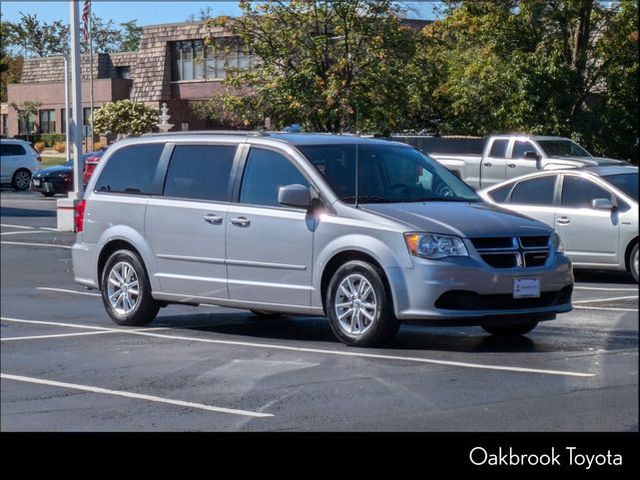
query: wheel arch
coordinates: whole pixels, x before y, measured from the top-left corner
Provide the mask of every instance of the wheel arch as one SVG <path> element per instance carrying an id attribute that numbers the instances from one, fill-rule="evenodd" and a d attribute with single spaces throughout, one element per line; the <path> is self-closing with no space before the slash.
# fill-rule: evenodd
<path id="1" fill-rule="evenodd" d="M 639 240 L 640 237 L 637 236 L 631 240 L 627 246 L 625 252 L 624 256 L 625 268 L 626 268 L 628 272 L 630 268 L 631 253 L 634 247 L 638 244 Z"/>

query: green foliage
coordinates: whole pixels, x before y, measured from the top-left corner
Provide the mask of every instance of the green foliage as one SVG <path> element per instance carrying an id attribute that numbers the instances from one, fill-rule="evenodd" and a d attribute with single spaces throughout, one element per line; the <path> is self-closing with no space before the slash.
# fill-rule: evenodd
<path id="1" fill-rule="evenodd" d="M 4 21 L 0 21 L 0 103 L 8 102 L 7 93 L 7 85 L 10 83 L 16 83 L 20 81 L 23 61 L 23 56 L 15 55 L 9 51 L 8 46 L 10 42 L 10 27 L 8 23 Z"/>
<path id="2" fill-rule="evenodd" d="M 10 105 L 13 109 L 17 111 L 18 122 L 28 125 L 29 121 L 35 119 L 36 116 L 42 103 L 38 101 L 26 101 L 19 105 L 14 102 L 11 102 Z M 29 140 L 29 134 L 32 133 L 27 131 L 26 139 Z"/>
<path id="3" fill-rule="evenodd" d="M 120 33 L 121 38 L 119 44 L 118 51 L 138 51 L 143 28 L 137 24 L 137 20 L 130 20 L 132 21 L 121 23 L 120 25 L 122 29 Z"/>
<path id="4" fill-rule="evenodd" d="M 101 134 L 108 132 L 114 134 L 137 135 L 149 132 L 157 125 L 159 113 L 158 109 L 147 106 L 143 103 L 135 102 L 128 100 L 122 100 L 104 106 L 94 112 L 94 131 Z"/>
<path id="5" fill-rule="evenodd" d="M 223 26 L 237 35 L 247 51 L 252 53 L 255 60 L 252 69 L 232 72 L 227 76 L 227 84 L 237 89 L 248 87 L 251 94 L 234 101 L 230 99 L 225 104 L 246 122 L 252 123 L 257 119 L 271 118 L 274 127 L 279 128 L 292 123 L 301 123 L 305 129 L 336 132 L 364 129 L 371 131 L 386 132 L 402 127 L 407 103 L 408 85 L 402 73 L 411 60 L 413 53 L 412 31 L 400 24 L 397 7 L 390 0 L 347 0 L 338 2 L 323 0 L 314 2 L 296 1 L 277 1 L 260 3 L 240 2 L 244 15 L 236 19 L 221 17 L 208 22 L 212 27 Z M 215 47 L 215 38 L 208 42 Z"/>
<path id="6" fill-rule="evenodd" d="M 593 0 L 511 0 L 498 2 L 446 2 L 446 18 L 426 28 L 420 36 L 414 72 L 426 72 L 422 82 L 412 81 L 412 120 L 416 129 L 425 128 L 444 134 L 484 135 L 497 132 L 509 131 L 568 136 L 583 143 L 592 153 L 637 160 L 638 83 L 637 2 L 625 0 L 609 7 Z"/>

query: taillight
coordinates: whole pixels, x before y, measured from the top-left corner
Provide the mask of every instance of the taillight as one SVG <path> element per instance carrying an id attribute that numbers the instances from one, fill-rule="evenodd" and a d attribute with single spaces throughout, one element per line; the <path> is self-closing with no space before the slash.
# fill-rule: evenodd
<path id="1" fill-rule="evenodd" d="M 42 161 L 42 159 L 40 155 L 37 155 L 36 160 L 37 162 L 41 163 Z"/>
<path id="2" fill-rule="evenodd" d="M 75 233 L 79 233 L 83 231 L 83 224 L 86 204 L 86 200 L 82 200 L 75 204 L 74 213 L 74 219 Z"/>

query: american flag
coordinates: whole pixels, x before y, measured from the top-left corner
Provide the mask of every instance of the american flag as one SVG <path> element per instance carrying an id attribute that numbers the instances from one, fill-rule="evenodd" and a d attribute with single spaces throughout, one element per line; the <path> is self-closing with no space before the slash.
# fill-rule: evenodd
<path id="1" fill-rule="evenodd" d="M 85 42 L 89 42 L 89 29 L 88 25 L 90 13 L 90 0 L 85 0 L 83 10 L 82 16 L 83 26 L 82 30 Z"/>

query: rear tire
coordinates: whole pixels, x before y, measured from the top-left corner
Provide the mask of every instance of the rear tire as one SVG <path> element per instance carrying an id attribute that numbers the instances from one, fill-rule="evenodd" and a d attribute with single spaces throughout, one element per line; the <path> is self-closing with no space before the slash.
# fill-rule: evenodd
<path id="1" fill-rule="evenodd" d="M 327 315 L 332 331 L 339 340 L 347 345 L 361 347 L 369 347 L 381 345 L 391 340 L 397 332 L 400 324 L 394 313 L 391 295 L 384 281 L 384 274 L 377 268 L 370 264 L 363 261 L 350 261 L 341 266 L 334 274 L 327 289 L 325 305 Z"/>
<path id="2" fill-rule="evenodd" d="M 506 324 L 500 325 L 490 324 L 482 325 L 482 328 L 487 332 L 493 335 L 498 336 L 518 336 L 527 334 L 531 332 L 538 324 L 537 320 L 532 322 L 521 323 L 515 324 Z"/>
<path id="3" fill-rule="evenodd" d="M 118 250 L 109 257 L 102 272 L 100 285 L 102 300 L 111 319 L 118 325 L 133 326 L 144 325 L 154 320 L 160 308 L 160 303 L 153 299 L 148 275 L 142 261 L 136 253 L 128 250 Z"/>
<path id="4" fill-rule="evenodd" d="M 21 168 L 15 171 L 12 178 L 11 183 L 12 188 L 19 191 L 23 191 L 28 189 L 30 185 L 31 179 L 31 173 L 28 169 Z"/>
<path id="5" fill-rule="evenodd" d="M 628 270 L 634 279 L 636 283 L 639 283 L 639 264 L 638 266 L 639 258 L 639 249 L 640 243 L 637 242 L 631 252 L 629 259 Z"/>

